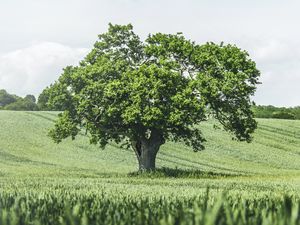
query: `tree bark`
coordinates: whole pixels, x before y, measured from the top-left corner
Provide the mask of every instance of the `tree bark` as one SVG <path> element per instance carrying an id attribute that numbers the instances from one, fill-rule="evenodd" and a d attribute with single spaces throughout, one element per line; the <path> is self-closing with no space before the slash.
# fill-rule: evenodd
<path id="1" fill-rule="evenodd" d="M 139 166 L 139 171 L 150 171 L 155 170 L 156 165 L 155 164 L 157 152 L 159 151 L 160 146 L 164 143 L 164 139 L 162 135 L 158 132 L 157 131 L 153 131 L 152 130 L 151 135 L 148 139 L 143 137 L 136 140 L 132 141 L 132 146 L 136 154 Z"/>
<path id="2" fill-rule="evenodd" d="M 155 165 L 156 155 L 158 151 L 160 146 L 154 145 L 152 145 L 148 143 L 142 143 L 142 150 L 139 159 L 139 170 L 142 171 L 146 171 L 155 170 Z"/>

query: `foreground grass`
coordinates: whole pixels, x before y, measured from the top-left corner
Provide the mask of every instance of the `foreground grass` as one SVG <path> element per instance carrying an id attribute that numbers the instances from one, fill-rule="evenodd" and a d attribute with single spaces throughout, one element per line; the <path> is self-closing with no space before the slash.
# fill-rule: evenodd
<path id="1" fill-rule="evenodd" d="M 51 225 L 66 224 L 173 224 L 247 224 L 252 225 L 265 224 L 276 225 L 274 224 L 300 225 L 300 201 L 294 196 L 290 196 L 286 195 L 282 197 L 258 196 L 247 198 L 242 198 L 238 195 L 209 193 L 208 188 L 205 193 L 199 194 L 192 196 L 172 196 L 152 195 L 154 196 L 143 195 L 139 196 L 126 193 L 107 193 L 104 189 L 92 190 L 83 192 L 66 189 L 61 186 L 56 190 L 53 188 L 52 192 L 36 191 L 23 193 L 6 191 L 0 194 L 0 220 L 1 224 L 47 224 Z"/>
<path id="2" fill-rule="evenodd" d="M 47 136 L 47 130 L 52 126 L 57 114 L 50 112 L 16 112 L 0 111 L 0 224 L 129 224 L 299 224 L 300 162 L 300 121 L 258 119 L 259 127 L 255 134 L 254 142 L 250 144 L 232 141 L 229 134 L 212 128 L 212 120 L 202 124 L 203 132 L 208 141 L 205 151 L 196 153 L 183 145 L 171 143 L 164 145 L 158 155 L 157 165 L 160 169 L 154 173 L 146 174 L 136 174 L 136 161 L 132 151 L 120 148 L 116 145 L 110 145 L 103 151 L 96 146 L 89 145 L 86 137 L 82 134 L 75 141 L 67 140 L 57 146 Z"/>

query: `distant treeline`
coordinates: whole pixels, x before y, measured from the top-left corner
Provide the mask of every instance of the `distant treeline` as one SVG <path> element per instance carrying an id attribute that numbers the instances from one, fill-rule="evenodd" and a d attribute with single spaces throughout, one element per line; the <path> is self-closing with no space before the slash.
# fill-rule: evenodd
<path id="1" fill-rule="evenodd" d="M 30 95 L 30 94 L 27 95 L 23 98 L 13 94 L 9 94 L 7 91 L 2 89 L 1 91 L 0 89 L 0 110 L 6 110 L 25 111 L 35 111 L 39 110 L 37 105 L 36 103 L 36 99 L 34 95 Z"/>
<path id="2" fill-rule="evenodd" d="M 300 106 L 287 108 L 285 107 L 276 107 L 271 105 L 267 106 L 262 106 L 258 105 L 260 106 L 253 106 L 253 111 L 256 118 L 271 118 L 284 119 L 288 119 L 295 120 L 295 119 L 299 120 L 300 118 Z"/>
<path id="3" fill-rule="evenodd" d="M 49 99 L 51 92 L 49 91 L 51 86 L 46 88 L 45 88 L 41 94 L 39 96 L 37 101 L 35 97 L 36 96 L 29 94 L 24 97 L 16 96 L 18 95 L 8 93 L 5 89 L 0 89 L 0 110 L 4 110 L 23 111 L 63 111 L 65 110 L 65 106 L 61 104 L 56 104 L 54 105 L 48 104 Z"/>
<path id="4" fill-rule="evenodd" d="M 39 96 L 37 102 L 34 95 L 27 95 L 23 98 L 13 94 L 9 94 L 6 90 L 0 90 L 0 110 L 5 110 L 28 111 L 64 111 L 65 109 L 64 105 L 59 105 L 47 104 L 51 93 L 50 88 L 52 87 L 46 87 L 43 91 Z M 271 105 L 267 106 L 262 106 L 253 106 L 253 111 L 256 118 L 271 118 L 286 119 L 290 119 L 294 120 L 296 119 L 300 119 L 300 106 L 296 107 L 287 108 L 283 107 L 276 107 Z"/>

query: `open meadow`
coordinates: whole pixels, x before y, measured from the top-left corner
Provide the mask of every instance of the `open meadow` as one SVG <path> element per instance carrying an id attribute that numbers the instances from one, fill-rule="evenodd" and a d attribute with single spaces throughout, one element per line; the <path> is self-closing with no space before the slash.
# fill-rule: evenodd
<path id="1" fill-rule="evenodd" d="M 213 127 L 213 122 L 209 121 L 201 125 L 207 141 L 205 151 L 195 152 L 181 144 L 166 143 L 158 154 L 157 166 L 160 170 L 151 174 L 137 174 L 137 163 L 133 151 L 120 148 L 112 143 L 103 151 L 97 146 L 89 145 L 83 132 L 75 141 L 66 140 L 57 146 L 46 134 L 58 115 L 54 112 L 22 112 L 0 111 L 0 224 L 158 224 L 299 224 L 300 216 L 300 121 L 268 119 L 258 119 L 258 128 L 255 133 L 253 143 L 249 144 L 232 141 L 230 135 Z"/>

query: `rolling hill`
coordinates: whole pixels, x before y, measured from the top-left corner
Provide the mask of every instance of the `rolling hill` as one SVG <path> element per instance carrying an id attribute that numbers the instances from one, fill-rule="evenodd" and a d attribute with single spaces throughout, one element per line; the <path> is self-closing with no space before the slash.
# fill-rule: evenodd
<path id="1" fill-rule="evenodd" d="M 0 111 L 0 176 L 4 177 L 11 176 L 63 176 L 82 176 L 86 177 L 109 176 L 122 176 L 136 170 L 136 160 L 132 151 L 120 148 L 112 143 L 103 151 L 97 146 L 89 144 L 87 139 L 83 133 L 74 141 L 68 139 L 59 144 L 55 144 L 47 135 L 48 130 L 52 125 L 58 113 L 52 112 L 26 112 Z M 162 167 L 186 169 L 232 175 L 247 175 L 283 177 L 300 177 L 300 121 L 296 121 L 269 119 L 258 119 L 259 127 L 256 132 L 253 143 L 249 144 L 232 141 L 230 135 L 221 130 L 213 128 L 213 121 L 209 121 L 200 125 L 207 140 L 205 151 L 195 153 L 187 147 L 181 144 L 168 143 L 163 146 L 158 155 L 157 166 Z"/>
<path id="2" fill-rule="evenodd" d="M 213 129 L 213 120 L 200 125 L 207 140 L 205 151 L 195 153 L 189 148 L 181 144 L 168 143 L 163 146 L 158 155 L 157 166 L 161 168 L 158 172 L 147 174 L 131 173 L 137 170 L 137 163 L 132 150 L 122 149 L 113 143 L 103 150 L 94 145 L 89 145 L 87 138 L 83 133 L 74 141 L 67 139 L 58 145 L 52 142 L 47 136 L 48 129 L 53 126 L 57 113 L 53 112 L 24 112 L 0 111 L 0 224 L 7 224 L 38 224 L 90 224 L 103 224 L 119 224 L 120 220 L 125 224 L 142 224 L 146 220 L 151 224 L 190 224 L 197 219 L 200 224 L 214 224 L 217 218 L 226 218 L 226 222 L 217 224 L 299 224 L 300 188 L 300 121 L 258 119 L 259 127 L 256 131 L 253 143 L 249 144 L 232 141 L 230 135 L 219 129 Z"/>

